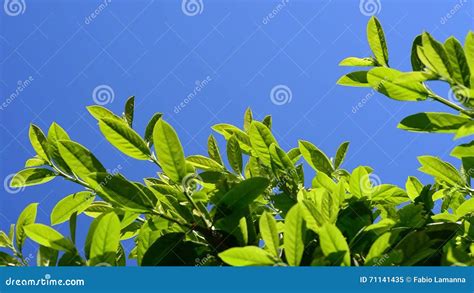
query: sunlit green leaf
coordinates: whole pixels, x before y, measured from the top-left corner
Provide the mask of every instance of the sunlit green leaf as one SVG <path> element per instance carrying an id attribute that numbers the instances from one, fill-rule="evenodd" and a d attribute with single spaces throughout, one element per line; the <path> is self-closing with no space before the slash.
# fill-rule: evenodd
<path id="1" fill-rule="evenodd" d="M 133 158 L 140 160 L 149 160 L 151 155 L 150 151 L 145 142 L 136 132 L 127 125 L 112 118 L 102 118 L 99 122 L 99 126 L 101 131 L 107 140 L 114 146 L 122 152 L 127 155 Z"/>
<path id="2" fill-rule="evenodd" d="M 88 191 L 84 191 L 69 195 L 64 198 L 57 203 L 53 209 L 50 216 L 51 220 L 51 225 L 56 225 L 64 222 L 70 219 L 71 215 L 74 213 L 78 215 L 85 211 L 95 199 L 95 195 Z"/>
<path id="3" fill-rule="evenodd" d="M 170 179 L 176 183 L 180 183 L 186 177 L 187 171 L 183 148 L 175 131 L 168 123 L 161 119 L 157 123 L 154 129 L 154 144 L 157 158 L 164 172 Z"/>

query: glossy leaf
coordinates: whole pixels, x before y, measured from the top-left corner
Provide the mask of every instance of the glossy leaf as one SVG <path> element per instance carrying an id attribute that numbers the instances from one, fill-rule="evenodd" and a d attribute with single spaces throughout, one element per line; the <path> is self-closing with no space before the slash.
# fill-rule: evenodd
<path id="1" fill-rule="evenodd" d="M 350 250 L 345 238 L 340 231 L 335 225 L 331 224 L 326 224 L 319 230 L 319 238 L 322 250 L 325 255 L 328 256 L 334 253 L 340 253 L 338 252 L 344 253 L 342 257 L 342 261 L 343 265 L 347 266 L 351 266 L 350 255 Z"/>
<path id="2" fill-rule="evenodd" d="M 96 157 L 87 149 L 83 146 L 78 143 L 72 141 L 68 141 L 60 140 L 58 143 L 58 149 L 61 156 L 72 171 L 79 177 L 84 179 L 90 174 L 96 172 L 105 172 L 106 170 Z"/>
<path id="3" fill-rule="evenodd" d="M 368 42 L 377 62 L 381 65 L 388 66 L 388 51 L 386 42 L 384 34 L 382 27 L 380 23 L 376 17 L 372 17 L 369 21 L 367 27 L 367 34 Z"/>
<path id="4" fill-rule="evenodd" d="M 73 252 L 76 250 L 73 243 L 70 239 L 64 237 L 63 235 L 52 228 L 42 224 L 30 224 L 32 225 L 25 226 L 24 229 L 25 232 L 28 237 L 39 244 L 44 246 L 50 248 L 63 251 Z"/>
<path id="5" fill-rule="evenodd" d="M 115 213 L 108 213 L 97 219 L 97 225 L 94 229 L 90 248 L 90 264 L 93 265 L 107 264 L 111 265 L 115 265 L 115 261 L 116 253 L 119 247 L 120 235 L 120 221 Z"/>
<path id="6" fill-rule="evenodd" d="M 107 140 L 114 146 L 119 150 L 125 154 L 133 158 L 140 160 L 149 160 L 151 155 L 150 151 L 145 142 L 136 132 L 127 125 L 112 118 L 102 118 L 99 122 L 99 126 L 101 131 Z"/>
<path id="7" fill-rule="evenodd" d="M 301 153 L 304 158 L 310 165 L 312 167 L 316 170 L 323 172 L 330 176 L 334 170 L 332 164 L 328 157 L 319 149 L 310 142 L 300 140 L 298 143 Z"/>
<path id="8" fill-rule="evenodd" d="M 303 255 L 304 249 L 304 242 L 303 238 L 304 228 L 303 216 L 300 207 L 296 205 L 290 209 L 285 218 L 284 243 L 285 254 L 287 261 L 290 266 L 298 266 L 300 263 Z"/>
<path id="9" fill-rule="evenodd" d="M 254 246 L 248 246 L 244 247 L 238 247 L 232 248 L 220 253 L 219 256 L 224 262 L 232 266 L 270 266 L 275 264 L 276 262 L 270 254 L 264 250 L 258 247 Z"/>
<path id="10" fill-rule="evenodd" d="M 38 203 L 33 203 L 29 205 L 21 212 L 21 213 L 17 220 L 16 226 L 16 244 L 18 248 L 19 251 L 22 252 L 23 245 L 26 239 L 26 235 L 24 229 L 27 226 L 35 223 L 36 219 Z"/>
<path id="11" fill-rule="evenodd" d="M 157 158 L 165 174 L 175 183 L 180 183 L 186 177 L 187 173 L 183 148 L 175 131 L 168 123 L 161 119 L 157 123 L 154 129 L 154 144 Z"/>
<path id="12" fill-rule="evenodd" d="M 419 132 L 426 132 L 449 133 L 456 133 L 458 129 L 470 120 L 467 118 L 447 113 L 428 112 L 426 113 L 420 113 L 409 116 L 403 119 L 398 126 L 398 128 L 410 131 Z"/>
<path id="13" fill-rule="evenodd" d="M 279 234 L 277 228 L 277 223 L 273 215 L 265 211 L 261 216 L 259 220 L 259 227 L 262 238 L 265 243 L 266 248 L 273 254 L 278 258 L 279 252 L 278 250 L 280 241 L 279 240 Z"/>
<path id="14" fill-rule="evenodd" d="M 269 166 L 270 164 L 270 153 L 269 149 L 271 144 L 277 144 L 276 140 L 270 130 L 262 123 L 258 121 L 252 121 L 249 131 L 249 135 L 252 148 L 256 153 L 259 159 L 265 164 Z"/>
<path id="15" fill-rule="evenodd" d="M 88 191 L 84 191 L 69 195 L 64 198 L 57 203 L 53 209 L 50 216 L 51 220 L 51 225 L 56 225 L 64 222 L 69 220 L 72 214 L 76 213 L 76 216 L 80 214 L 88 208 L 95 199 L 95 195 Z"/>
<path id="16" fill-rule="evenodd" d="M 25 169 L 17 173 L 13 177 L 10 182 L 10 187 L 14 188 L 18 188 L 27 186 L 31 186 L 46 183 L 52 180 L 57 176 L 56 173 L 48 169 L 42 168 L 33 168 L 29 169 Z"/>
<path id="17" fill-rule="evenodd" d="M 375 68 L 370 70 L 367 75 L 367 79 L 371 86 L 379 92 L 393 99 L 403 101 L 418 101 L 427 99 L 430 93 L 422 84 L 416 81 L 408 81 L 405 79 L 398 80 L 403 74 L 395 69 L 387 68 L 383 68 Z"/>
<path id="18" fill-rule="evenodd" d="M 232 170 L 238 174 L 242 174 L 243 163 L 242 156 L 242 152 L 240 148 L 240 144 L 235 136 L 231 136 L 227 142 L 227 158 Z"/>

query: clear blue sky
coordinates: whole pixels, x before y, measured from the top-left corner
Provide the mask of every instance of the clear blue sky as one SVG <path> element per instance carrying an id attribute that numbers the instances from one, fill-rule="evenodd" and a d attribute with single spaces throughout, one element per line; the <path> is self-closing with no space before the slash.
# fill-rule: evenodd
<path id="1" fill-rule="evenodd" d="M 244 111 L 250 106 L 258 119 L 273 114 L 275 134 L 285 149 L 295 148 L 297 139 L 308 139 L 332 156 L 341 142 L 348 140 L 351 144 L 346 166 L 349 170 L 361 164 L 372 166 L 382 181 L 403 185 L 408 175 L 421 176 L 426 184 L 430 182 L 417 171 L 417 155 L 432 154 L 450 160 L 449 153 L 455 143 L 450 135 L 429 135 L 404 132 L 395 127 L 404 116 L 422 111 L 436 111 L 444 108 L 429 102 L 406 104 L 390 100 L 367 89 L 345 88 L 334 84 L 340 76 L 352 69 L 338 67 L 338 62 L 348 56 L 369 56 L 365 28 L 370 14 L 375 12 L 384 26 L 389 46 L 391 65 L 406 70 L 410 69 L 408 56 L 413 38 L 424 30 L 443 40 L 453 34 L 463 40 L 468 30 L 473 28 L 473 1 L 373 0 L 375 8 L 368 5 L 361 9 L 358 1 L 248 1 L 196 0 L 199 10 L 193 11 L 193 5 L 183 6 L 181 1 L 124 0 L 98 1 L 20 0 L 20 11 L 6 5 L 0 13 L 0 75 L 1 102 L 8 105 L 0 110 L 0 176 L 2 180 L 21 169 L 24 163 L 33 153 L 28 141 L 28 125 L 32 122 L 46 129 L 54 120 L 67 129 L 71 137 L 91 149 L 107 168 L 113 169 L 120 165 L 124 174 L 134 180 L 155 175 L 156 169 L 151 163 L 135 161 L 123 156 L 101 137 L 95 121 L 84 108 L 94 103 L 93 94 L 95 88 L 105 85 L 112 89 L 114 98 L 107 106 L 119 114 L 127 97 L 133 95 L 137 97 L 135 126 L 141 134 L 147 122 L 154 112 L 164 112 L 166 119 L 176 127 L 188 155 L 204 153 L 207 137 L 213 124 L 225 122 L 241 125 Z M 57 179 L 46 185 L 28 188 L 15 194 L 0 189 L 0 229 L 7 230 L 27 203 L 40 202 L 38 222 L 49 223 L 48 214 L 57 201 L 67 195 L 80 190 L 79 186 Z M 270 93 L 276 85 L 284 85 L 291 90 L 291 100 L 281 105 L 271 102 Z M 79 242 L 81 246 L 89 220 L 83 215 L 79 220 Z M 207 84 L 190 100 L 184 101 L 205 79 Z M 6 100 L 14 93 L 20 81 L 24 88 L 14 100 Z M 365 97 L 369 97 L 365 105 L 354 114 L 352 109 Z M 440 87 L 440 95 L 448 96 L 448 88 Z M 30 242 L 25 248 L 27 256 L 33 248 Z M 67 234 L 66 224 L 56 228 Z M 174 111 L 183 102 L 186 107 Z"/>

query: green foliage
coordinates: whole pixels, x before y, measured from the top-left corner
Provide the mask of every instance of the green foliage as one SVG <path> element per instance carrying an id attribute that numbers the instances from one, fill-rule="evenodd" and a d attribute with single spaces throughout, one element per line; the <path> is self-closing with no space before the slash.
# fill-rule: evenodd
<path id="1" fill-rule="evenodd" d="M 349 149 L 349 142 L 343 142 L 334 154 L 334 159 L 309 141 L 301 140 L 290 149 L 284 151 L 271 132 L 272 120 L 268 115 L 261 121 L 256 120 L 250 108 L 245 111 L 242 128 L 228 124 L 217 124 L 211 128 L 227 142 L 221 147 L 213 135 L 209 135 L 207 156 L 199 154 L 186 156 L 176 131 L 158 112 L 150 119 L 142 138 L 134 127 L 135 97 L 127 99 L 123 115 L 117 115 L 99 105 L 86 108 L 97 121 L 102 134 L 116 149 L 133 158 L 154 163 L 159 174 L 139 182 L 130 181 L 120 173 L 110 173 L 92 152 L 75 141 L 56 123 L 51 124 L 47 137 L 38 126 L 31 125 L 29 136 L 36 156 L 27 160 L 24 170 L 18 172 L 9 184 L 14 188 L 42 184 L 59 177 L 72 182 L 82 189 L 60 199 L 50 214 L 51 225 L 69 222 L 70 232 L 65 236 L 46 224 L 35 223 L 38 203 L 28 205 L 8 232 L 0 231 L 0 266 L 21 266 L 29 265 L 21 250 L 28 238 L 38 244 L 37 266 L 123 266 L 127 257 L 143 266 L 208 265 L 257 266 L 279 266 L 474 265 L 474 205 L 471 179 L 474 174 L 474 142 L 462 144 L 454 148 L 451 155 L 460 160 L 459 168 L 434 156 L 419 156 L 420 171 L 433 177 L 431 184 L 425 184 L 412 175 L 408 178 L 404 189 L 394 185 L 373 182 L 374 170 L 366 165 L 350 170 L 342 168 Z M 451 36 L 443 45 L 427 33 L 418 36 L 413 43 L 411 59 L 413 71 L 403 72 L 389 67 L 388 47 L 381 24 L 375 17 L 368 24 L 368 42 L 374 56 L 363 58 L 349 57 L 339 65 L 371 67 L 367 70 L 352 72 L 342 77 L 338 84 L 369 87 L 395 100 L 410 101 L 435 100 L 451 108 L 457 113 L 420 113 L 409 116 L 400 122 L 399 128 L 411 131 L 449 133 L 462 137 L 474 134 L 473 104 L 474 33 L 469 33 L 464 46 Z M 439 96 L 426 86 L 427 80 L 447 82 L 459 101 L 459 105 Z M 94 217 L 84 244 L 75 242 L 76 225 L 82 217 Z M 310 166 L 314 172 L 310 187 L 304 181 L 303 164 Z M 135 245 L 126 257 L 121 243 L 132 238 Z"/>

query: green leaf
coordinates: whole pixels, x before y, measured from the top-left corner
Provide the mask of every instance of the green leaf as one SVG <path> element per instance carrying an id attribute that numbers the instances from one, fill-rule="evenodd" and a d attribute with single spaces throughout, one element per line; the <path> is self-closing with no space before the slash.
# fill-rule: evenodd
<path id="1" fill-rule="evenodd" d="M 125 154 L 133 158 L 140 160 L 149 160 L 151 155 L 150 151 L 145 142 L 136 132 L 127 125 L 112 118 L 102 118 L 99 122 L 99 126 L 101 131 L 107 140 L 114 146 L 119 150 Z"/>
<path id="2" fill-rule="evenodd" d="M 418 35 L 414 40 L 412 45 L 411 52 L 411 63 L 413 71 L 421 71 L 424 69 L 424 65 L 422 61 L 420 59 L 418 55 L 417 48 L 422 45 L 422 35 Z"/>
<path id="3" fill-rule="evenodd" d="M 369 173 L 367 171 L 365 167 L 361 166 L 360 166 L 353 170 L 353 171 L 350 177 L 349 183 L 351 194 L 359 198 L 369 195 L 372 191 L 372 185 L 370 181 Z"/>
<path id="4" fill-rule="evenodd" d="M 243 152 L 250 154 L 252 148 L 249 137 L 246 133 L 235 126 L 228 124 L 223 124 L 225 123 L 221 124 L 217 124 L 213 126 L 212 127 L 213 130 L 219 133 L 225 137 L 225 139 L 229 139 L 232 135 L 235 135 L 239 141 L 240 146 Z"/>
<path id="5" fill-rule="evenodd" d="M 153 134 L 154 128 L 158 120 L 162 118 L 163 114 L 161 113 L 155 113 L 148 123 L 145 131 L 144 140 L 150 148 L 153 144 Z"/>
<path id="6" fill-rule="evenodd" d="M 456 210 L 455 214 L 459 217 L 463 217 L 468 214 L 474 213 L 474 198 L 469 198 L 471 199 L 467 200 L 459 206 Z"/>
<path id="7" fill-rule="evenodd" d="M 291 178 L 295 178 L 296 172 L 295 168 L 292 162 L 287 154 L 278 146 L 274 144 L 270 145 L 270 150 L 271 160 L 273 163 L 277 168 L 283 175 L 286 175 Z"/>
<path id="8" fill-rule="evenodd" d="M 25 162 L 25 168 L 38 167 L 40 167 L 48 164 L 47 162 L 37 156 L 34 157 L 29 159 Z"/>
<path id="9" fill-rule="evenodd" d="M 265 211 L 261 216 L 259 220 L 259 227 L 262 238 L 265 243 L 265 245 L 268 249 L 274 256 L 279 257 L 279 252 L 278 250 L 280 241 L 279 240 L 279 234 L 277 228 L 277 223 L 273 215 Z"/>
<path id="10" fill-rule="evenodd" d="M 456 131 L 455 139 L 458 139 L 464 137 L 469 136 L 474 134 L 474 121 L 470 121 L 459 128 L 457 132 Z"/>
<path id="11" fill-rule="evenodd" d="M 382 27 L 380 23 L 376 17 L 371 17 L 368 23 L 367 28 L 367 36 L 369 45 L 378 63 L 384 66 L 388 66 L 388 51 L 386 42 L 384 34 Z"/>
<path id="12" fill-rule="evenodd" d="M 334 163 L 334 168 L 337 169 L 338 169 L 343 162 L 350 144 L 349 142 L 343 142 L 339 147 L 337 151 Z"/>
<path id="13" fill-rule="evenodd" d="M 16 227 L 16 245 L 19 251 L 22 252 L 23 245 L 25 240 L 26 240 L 26 235 L 24 229 L 27 226 L 35 223 L 36 219 L 38 203 L 32 203 L 25 208 L 20 215 L 17 220 Z"/>
<path id="14" fill-rule="evenodd" d="M 470 71 L 465 54 L 463 48 L 461 44 L 455 37 L 452 36 L 446 40 L 444 45 L 447 53 L 452 70 L 452 77 L 457 83 L 462 84 L 469 87 L 470 81 Z"/>
<path id="15" fill-rule="evenodd" d="M 374 187 L 370 198 L 374 202 L 385 205 L 397 205 L 405 202 L 409 200 L 407 193 L 402 189 L 394 185 L 388 184 L 381 184 Z"/>
<path id="16" fill-rule="evenodd" d="M 249 135 L 252 148 L 256 153 L 258 157 L 265 165 L 270 166 L 270 154 L 269 149 L 271 144 L 278 144 L 275 139 L 268 127 L 262 123 L 258 121 L 252 121 L 249 131 Z"/>
<path id="17" fill-rule="evenodd" d="M 250 128 L 250 126 L 253 120 L 253 116 L 252 111 L 250 108 L 247 108 L 244 115 L 244 123 L 243 127 L 244 131 L 248 132 Z"/>
<path id="18" fill-rule="evenodd" d="M 372 245 L 366 257 L 366 264 L 371 263 L 371 261 L 381 256 L 389 249 L 394 245 L 399 233 L 395 231 L 393 232 L 387 232 L 378 237 Z M 384 264 L 379 264 L 382 265 Z"/>
<path id="19" fill-rule="evenodd" d="M 14 245 L 11 242 L 11 241 L 7 235 L 2 231 L 0 231 L 0 247 L 11 247 Z"/>
<path id="20" fill-rule="evenodd" d="M 232 266 L 271 266 L 277 263 L 272 256 L 267 252 L 259 247 L 253 246 L 247 246 L 245 247 L 237 247 L 229 249 L 221 253 L 219 253 L 219 257 L 226 263 Z"/>
<path id="21" fill-rule="evenodd" d="M 225 168 L 218 163 L 212 159 L 201 155 L 193 155 L 186 158 L 186 161 L 190 163 L 196 168 L 203 170 L 210 171 L 221 171 Z"/>
<path id="22" fill-rule="evenodd" d="M 368 83 L 368 81 L 367 77 L 368 71 L 356 71 L 345 75 L 340 78 L 337 82 L 337 84 L 344 86 L 361 87 L 368 87 L 372 86 Z"/>
<path id="23" fill-rule="evenodd" d="M 339 66 L 355 66 L 368 67 L 375 66 L 377 65 L 376 60 L 370 57 L 368 58 L 361 58 L 353 57 L 349 57 L 347 58 L 346 58 L 339 63 Z"/>
<path id="24" fill-rule="evenodd" d="M 453 71 L 445 49 L 443 45 L 434 39 L 429 33 L 425 32 L 422 36 L 422 44 L 424 53 L 429 62 L 433 70 L 444 78 L 451 79 Z"/>
<path id="25" fill-rule="evenodd" d="M 175 131 L 168 123 L 161 119 L 159 119 L 155 127 L 153 135 L 156 155 L 164 173 L 175 183 L 180 183 L 187 175 L 186 165 L 183 148 Z"/>
<path id="26" fill-rule="evenodd" d="M 325 256 L 328 256 L 334 253 L 344 253 L 343 260 L 343 265 L 347 266 L 351 266 L 350 255 L 350 250 L 345 238 L 337 227 L 333 224 L 326 224 L 319 230 L 319 237 L 321 248 Z"/>
<path id="27" fill-rule="evenodd" d="M 267 117 L 266 115 L 262 121 L 262 125 L 263 123 L 270 131 L 272 128 L 272 117 L 271 115 L 267 115 Z"/>
<path id="28" fill-rule="evenodd" d="M 97 219 L 97 225 L 94 230 L 90 250 L 90 265 L 107 264 L 111 265 L 115 265 L 115 259 L 116 253 L 119 247 L 120 237 L 120 221 L 115 213 L 107 213 Z"/>
<path id="29" fill-rule="evenodd" d="M 141 189 L 131 182 L 127 181 L 124 177 L 119 174 L 118 175 L 114 175 L 106 173 L 93 173 L 84 180 L 105 200 L 111 203 L 119 206 L 125 208 L 130 211 L 141 212 L 150 212 L 154 207 L 151 201 L 141 190 Z"/>
<path id="30" fill-rule="evenodd" d="M 51 248 L 40 245 L 37 255 L 37 266 L 42 267 L 52 267 L 56 266 L 56 265 L 58 258 L 59 251 Z"/>
<path id="31" fill-rule="evenodd" d="M 319 149 L 311 143 L 307 141 L 300 140 L 298 143 L 301 153 L 304 158 L 310 165 L 314 169 L 325 173 L 330 176 L 334 170 L 331 162 L 327 156 Z"/>
<path id="32" fill-rule="evenodd" d="M 98 105 L 94 105 L 92 106 L 88 106 L 87 109 L 92 116 L 99 121 L 105 118 L 109 119 L 113 119 L 119 122 L 123 122 L 123 121 L 120 117 L 116 115 L 108 109 Z"/>
<path id="33" fill-rule="evenodd" d="M 51 162 L 48 156 L 48 142 L 44 134 L 41 129 L 37 126 L 33 124 L 31 124 L 29 130 L 29 138 L 32 146 L 40 158 L 47 162 Z"/>
<path id="34" fill-rule="evenodd" d="M 83 179 L 87 177 L 89 174 L 97 172 L 106 172 L 106 170 L 96 157 L 87 149 L 83 146 L 78 143 L 71 141 L 59 140 L 57 146 L 58 144 L 58 149 L 61 156 L 69 167 L 78 177 Z"/>
<path id="35" fill-rule="evenodd" d="M 201 259 L 204 257 L 208 257 L 208 250 L 201 244 L 189 241 L 185 241 L 185 233 L 168 233 L 157 239 L 148 249 L 143 257 L 142 266 L 183 266 L 197 265 L 198 263 L 197 259 Z"/>
<path id="36" fill-rule="evenodd" d="M 474 141 L 470 141 L 472 142 L 466 144 L 462 144 L 458 146 L 453 149 L 450 155 L 459 159 L 461 159 L 465 157 L 474 157 Z"/>
<path id="37" fill-rule="evenodd" d="M 49 129 L 48 134 L 48 151 L 49 157 L 53 159 L 56 164 L 60 169 L 66 173 L 70 174 L 71 170 L 62 157 L 59 152 L 57 144 L 59 140 L 70 140 L 69 136 L 66 131 L 62 128 L 56 123 L 53 123 Z"/>
<path id="38" fill-rule="evenodd" d="M 473 88 L 474 84 L 474 32 L 471 31 L 467 34 L 464 47 L 465 54 L 470 71 L 471 72 L 470 83 L 471 88 Z"/>
<path id="39" fill-rule="evenodd" d="M 211 134 L 208 138 L 208 154 L 210 158 L 217 162 L 221 165 L 224 166 L 224 165 L 220 152 L 217 142 L 214 136 L 212 135 Z"/>
<path id="40" fill-rule="evenodd" d="M 46 183 L 54 179 L 58 175 L 52 171 L 48 169 L 42 168 L 33 168 L 29 169 L 24 169 L 19 172 L 11 179 L 10 183 L 10 187 L 14 188 L 18 188 L 27 186 L 31 186 Z"/>
<path id="41" fill-rule="evenodd" d="M 72 214 L 77 213 L 77 215 L 81 214 L 84 211 L 91 205 L 95 198 L 94 194 L 88 191 L 82 191 L 70 195 L 64 198 L 57 203 L 53 209 L 50 216 L 51 220 L 51 225 L 56 225 L 64 222 L 69 220 Z"/>
<path id="42" fill-rule="evenodd" d="M 423 185 L 416 177 L 410 176 L 409 176 L 407 180 L 405 185 L 407 193 L 410 199 L 413 201 L 420 195 L 423 189 Z"/>
<path id="43" fill-rule="evenodd" d="M 242 154 L 238 140 L 235 136 L 231 136 L 227 142 L 227 158 L 229 163 L 232 168 L 237 174 L 241 174 L 242 172 L 243 165 Z"/>
<path id="44" fill-rule="evenodd" d="M 133 96 L 127 99 L 129 100 L 126 101 L 124 113 L 124 118 L 128 125 L 131 127 L 133 126 L 134 115 L 135 101 L 135 97 Z"/>
<path id="45" fill-rule="evenodd" d="M 252 177 L 254 178 L 247 179 L 236 185 L 221 198 L 217 204 L 220 205 L 224 205 L 228 208 L 230 208 L 233 210 L 241 210 L 245 208 L 250 204 L 260 195 L 265 191 L 269 184 L 268 179 L 259 177 Z"/>
<path id="46" fill-rule="evenodd" d="M 71 240 L 64 237 L 63 235 L 52 228 L 42 224 L 30 224 L 32 225 L 25 226 L 24 229 L 25 232 L 28 237 L 39 244 L 44 246 L 50 248 L 63 251 L 73 252 L 76 250 L 74 245 Z"/>
<path id="47" fill-rule="evenodd" d="M 425 87 L 424 85 L 419 82 L 413 81 L 408 81 L 405 79 L 398 79 L 403 76 L 403 73 L 394 69 L 378 67 L 369 71 L 367 77 L 370 84 L 374 89 L 392 99 L 403 101 L 415 101 L 426 100 L 430 93 Z"/>
<path id="48" fill-rule="evenodd" d="M 299 266 L 304 252 L 304 241 L 303 239 L 304 225 L 302 212 L 299 205 L 294 205 L 288 212 L 285 218 L 284 238 L 284 242 L 285 256 L 287 261 L 290 266 Z"/>
<path id="49" fill-rule="evenodd" d="M 471 120 L 467 118 L 447 113 L 433 112 L 428 112 L 426 113 L 418 113 L 407 117 L 402 120 L 397 127 L 406 130 L 416 132 L 425 132 L 448 133 L 456 133 L 459 128 Z"/>
<path id="50" fill-rule="evenodd" d="M 430 156 L 421 156 L 417 158 L 422 166 L 419 169 L 420 171 L 433 176 L 437 179 L 448 184 L 452 186 L 464 187 L 466 184 L 461 176 L 455 167 L 448 163 L 441 160 L 436 157 Z"/>

